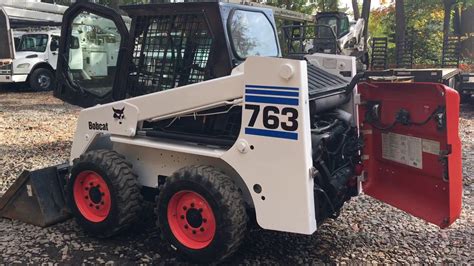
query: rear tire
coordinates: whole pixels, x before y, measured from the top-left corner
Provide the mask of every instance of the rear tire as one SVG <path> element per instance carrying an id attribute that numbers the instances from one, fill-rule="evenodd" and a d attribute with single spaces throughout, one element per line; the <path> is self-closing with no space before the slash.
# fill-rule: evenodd
<path id="1" fill-rule="evenodd" d="M 158 225 L 161 230 L 163 238 L 178 252 L 194 262 L 205 263 L 222 261 L 232 255 L 239 247 L 243 241 L 247 228 L 247 216 L 244 202 L 238 188 L 228 176 L 211 166 L 189 166 L 179 170 L 167 179 L 157 198 L 157 207 L 155 211 L 158 218 Z"/>
<path id="2" fill-rule="evenodd" d="M 129 227 L 137 220 L 142 205 L 142 197 L 136 175 L 132 171 L 131 167 L 125 160 L 123 156 L 114 151 L 106 150 L 96 150 L 87 152 L 74 161 L 70 178 L 67 184 L 67 198 L 70 209 L 78 224 L 87 232 L 94 236 L 101 237 L 108 237 L 116 234 Z"/>
<path id="3" fill-rule="evenodd" d="M 30 87 L 35 91 L 48 91 L 54 89 L 55 84 L 56 84 L 54 75 L 52 71 L 48 69 L 44 68 L 38 68 L 33 71 L 28 78 Z"/>

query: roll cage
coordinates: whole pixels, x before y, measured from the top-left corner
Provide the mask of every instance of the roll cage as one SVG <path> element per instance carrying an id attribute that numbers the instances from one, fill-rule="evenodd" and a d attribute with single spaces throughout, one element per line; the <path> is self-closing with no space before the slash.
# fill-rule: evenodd
<path id="1" fill-rule="evenodd" d="M 173 88 L 229 75 L 233 68 L 245 60 L 236 50 L 231 34 L 231 25 L 230 20 L 236 10 L 247 12 L 265 17 L 268 22 L 268 28 L 273 30 L 276 52 L 272 56 L 281 57 L 281 51 L 277 36 L 273 13 L 270 9 L 217 2 L 133 5 L 121 7 L 132 20 L 129 31 L 121 16 L 115 11 L 106 7 L 81 1 L 65 11 L 59 50 L 58 71 L 58 86 L 55 90 L 55 96 L 70 103 L 83 107 L 87 107 Z M 117 31 L 115 37 L 105 37 L 101 40 L 91 29 L 81 30 L 82 25 L 89 23 L 99 24 L 99 18 L 114 26 L 109 26 L 109 32 Z M 70 51 L 75 34 L 81 36 L 82 58 L 71 59 L 78 56 Z M 244 37 L 249 34 L 249 27 L 242 26 L 241 30 Z"/>

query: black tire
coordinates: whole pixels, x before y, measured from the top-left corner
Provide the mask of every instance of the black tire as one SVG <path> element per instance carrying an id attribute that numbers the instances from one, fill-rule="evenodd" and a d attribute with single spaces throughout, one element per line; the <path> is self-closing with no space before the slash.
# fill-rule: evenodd
<path id="1" fill-rule="evenodd" d="M 172 248 L 189 260 L 200 263 L 218 262 L 223 260 L 234 254 L 243 241 L 247 230 L 247 223 L 248 219 L 243 198 L 238 188 L 228 176 L 211 166 L 189 166 L 179 170 L 167 179 L 157 198 L 157 208 L 155 209 L 158 219 L 157 225 L 160 227 L 163 239 L 169 242 Z M 180 242 L 170 228 L 170 222 L 168 219 L 168 208 L 170 201 L 174 195 L 184 191 L 191 191 L 198 194 L 207 201 L 211 208 L 215 219 L 215 233 L 207 246 L 197 249 L 192 249 Z"/>
<path id="2" fill-rule="evenodd" d="M 80 156 L 80 158 L 74 160 L 70 178 L 66 186 L 67 198 L 69 207 L 78 224 L 87 232 L 94 236 L 102 238 L 113 236 L 126 229 L 138 220 L 142 205 L 142 197 L 136 175 L 132 172 L 131 165 L 126 162 L 123 156 L 114 151 L 106 150 L 90 151 Z M 87 172 L 97 173 L 103 180 L 106 184 L 110 197 L 109 210 L 101 221 L 93 221 L 85 216 L 78 208 L 79 202 L 76 202 L 74 187 L 79 176 Z M 92 183 L 89 189 L 89 197 L 92 198 Z M 102 191 L 101 199 L 105 195 Z"/>
<path id="3" fill-rule="evenodd" d="M 38 68 L 33 71 L 29 76 L 29 84 L 32 90 L 37 91 L 46 91 L 54 89 L 55 83 L 56 85 L 55 78 L 55 77 L 52 71 L 48 69 L 44 68 Z"/>

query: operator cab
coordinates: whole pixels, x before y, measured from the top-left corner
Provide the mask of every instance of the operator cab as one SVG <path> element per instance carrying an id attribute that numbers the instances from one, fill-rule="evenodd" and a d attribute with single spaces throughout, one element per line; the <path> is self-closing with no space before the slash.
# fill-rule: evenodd
<path id="1" fill-rule="evenodd" d="M 283 30 L 286 48 L 290 57 L 292 58 L 301 59 L 307 54 L 319 53 L 332 54 L 342 54 L 342 49 L 340 39 L 350 33 L 350 28 L 351 26 L 347 14 L 340 12 L 319 12 L 315 17 L 315 23 L 302 25 L 300 24 L 283 26 Z"/>
<path id="2" fill-rule="evenodd" d="M 249 56 L 282 57 L 273 15 L 270 9 L 252 7 L 225 3 L 208 2 L 206 3 L 184 3 L 133 5 L 121 7 L 133 21 L 129 30 L 121 16 L 111 9 L 88 3 L 82 3 L 68 9 L 64 16 L 58 73 L 59 85 L 55 91 L 55 96 L 73 104 L 86 107 L 165 90 L 230 75 L 233 68 L 243 62 Z"/>
<path id="3" fill-rule="evenodd" d="M 231 75 L 234 68 L 245 61 L 249 56 L 281 57 L 281 50 L 278 40 L 274 17 L 271 9 L 218 2 L 204 2 L 133 5 L 121 7 L 132 21 L 129 31 L 123 19 L 116 11 L 96 4 L 81 2 L 72 6 L 65 12 L 60 45 L 57 76 L 59 85 L 55 91 L 55 96 L 67 102 L 83 107 L 87 107 L 150 94 Z M 203 114 L 199 118 L 185 117 L 175 120 L 143 123 L 149 128 L 168 138 L 184 138 L 201 143 L 220 143 L 224 146 L 231 146 L 239 135 L 241 119 L 241 106 L 232 105 L 213 109 L 208 112 L 220 114 L 208 118 Z M 310 64 L 307 69 L 310 105 L 313 110 L 319 112 L 333 108 L 349 100 L 351 94 L 346 92 L 349 81 L 339 76 L 328 73 Z M 198 138 L 203 135 L 206 139 Z"/>
<path id="4" fill-rule="evenodd" d="M 334 31 L 338 39 L 349 33 L 350 29 L 350 24 L 348 16 L 345 13 L 341 12 L 321 12 L 316 14 L 316 24 L 319 25 L 325 25 L 331 27 Z"/>

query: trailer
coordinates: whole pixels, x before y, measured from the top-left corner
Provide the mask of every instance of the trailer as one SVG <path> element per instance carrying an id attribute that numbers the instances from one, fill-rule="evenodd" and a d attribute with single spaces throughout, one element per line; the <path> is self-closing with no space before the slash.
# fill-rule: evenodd
<path id="1" fill-rule="evenodd" d="M 461 98 L 461 102 L 469 102 L 474 94 L 474 73 L 463 72 L 465 73 L 461 73 L 461 83 L 459 89 L 460 96 Z"/>

